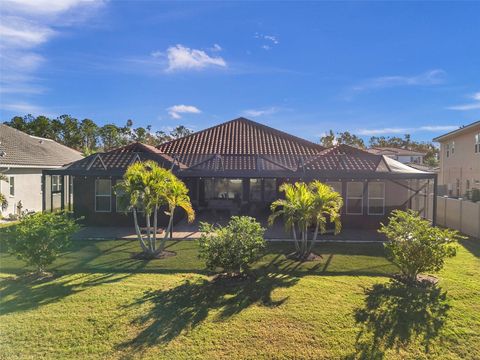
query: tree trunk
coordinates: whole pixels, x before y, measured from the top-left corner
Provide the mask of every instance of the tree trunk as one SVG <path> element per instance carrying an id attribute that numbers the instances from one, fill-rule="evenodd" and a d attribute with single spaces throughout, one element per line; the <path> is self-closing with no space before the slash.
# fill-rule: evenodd
<path id="1" fill-rule="evenodd" d="M 295 222 L 292 227 L 292 229 L 296 251 L 298 254 L 300 251 L 300 247 L 298 242 L 296 229 Z"/>
<path id="2" fill-rule="evenodd" d="M 317 221 L 313 237 L 309 247 L 308 250 L 307 254 L 310 254 L 317 239 L 319 227 L 319 223 Z"/>
<path id="3" fill-rule="evenodd" d="M 153 222 L 153 251 L 156 252 L 156 242 L 158 222 L 158 205 L 156 205 L 154 209 L 154 214 L 153 212 L 154 217 Z"/>
<path id="4" fill-rule="evenodd" d="M 143 251 L 143 252 L 147 252 L 147 247 L 143 239 L 140 228 L 138 224 L 137 212 L 135 208 L 133 208 L 134 223 L 136 232 L 138 238 Z"/>
<path id="5" fill-rule="evenodd" d="M 146 216 L 147 237 L 148 241 L 148 245 L 149 253 L 152 254 L 153 252 L 152 242 L 151 233 L 151 229 L 150 218 L 151 214 L 146 212 L 145 214 Z"/>
<path id="6" fill-rule="evenodd" d="M 165 232 L 165 234 L 160 246 L 160 252 L 164 252 L 163 251 L 165 247 L 166 240 L 168 239 L 170 231 L 172 227 L 173 223 L 174 212 L 175 208 L 173 207 L 174 208 L 170 208 L 169 213 L 170 211 L 170 216 L 167 228 Z"/>

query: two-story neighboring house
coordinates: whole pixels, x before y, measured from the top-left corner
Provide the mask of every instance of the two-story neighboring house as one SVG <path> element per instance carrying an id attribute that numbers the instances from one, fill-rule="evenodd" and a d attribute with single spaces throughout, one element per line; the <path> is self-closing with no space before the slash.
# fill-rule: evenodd
<path id="1" fill-rule="evenodd" d="M 0 123 L 0 172 L 6 177 L 7 181 L 0 181 L 0 192 L 4 195 L 8 202 L 6 209 L 0 209 L 0 213 L 4 216 L 11 214 L 17 214 L 21 211 L 41 211 L 43 207 L 43 193 L 45 184 L 42 183 L 42 174 L 43 170 L 60 168 L 64 165 L 83 158 L 80 152 L 48 139 L 32 136 Z M 61 188 L 61 177 L 57 176 L 52 179 L 51 185 L 51 197 L 60 204 Z"/>
<path id="2" fill-rule="evenodd" d="M 474 188 L 480 188 L 480 121 L 478 121 L 433 139 L 435 141 L 440 143 L 440 171 L 438 180 L 440 185 L 444 185 L 446 194 L 450 196 L 461 197 L 465 195 L 468 191 Z"/>
<path id="3" fill-rule="evenodd" d="M 398 161 L 405 164 L 413 163 L 414 164 L 423 164 L 423 160 L 426 154 L 426 153 L 419 152 L 407 149 L 390 147 L 373 147 L 368 149 L 368 151 L 374 154 L 379 155 L 383 155 Z"/>

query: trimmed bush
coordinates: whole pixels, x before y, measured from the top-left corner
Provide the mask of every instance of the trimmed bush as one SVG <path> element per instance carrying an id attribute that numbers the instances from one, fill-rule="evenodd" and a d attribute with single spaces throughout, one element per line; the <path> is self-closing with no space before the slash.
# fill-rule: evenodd
<path id="1" fill-rule="evenodd" d="M 449 229 L 444 229 L 432 226 L 430 222 L 422 218 L 415 212 L 411 210 L 406 211 L 394 210 L 387 225 L 382 224 L 379 232 L 385 234 L 389 240 L 385 245 L 387 258 L 399 267 L 403 277 L 410 282 L 416 282 L 418 274 L 429 272 L 438 272 L 443 268 L 445 260 L 456 255 L 456 244 L 459 239 L 463 238 L 457 231 Z"/>
<path id="2" fill-rule="evenodd" d="M 206 265 L 209 270 L 215 270 L 221 267 L 228 275 L 236 275 L 244 273 L 249 270 L 250 265 L 259 258 L 265 248 L 266 243 L 263 237 L 265 230 L 254 218 L 246 216 L 235 216 L 230 219 L 228 225 L 222 227 L 203 222 L 200 225 L 200 229 L 203 233 L 200 239 L 200 252 L 199 256 L 206 261 Z"/>
<path id="3" fill-rule="evenodd" d="M 15 256 L 19 259 L 25 261 L 27 265 L 34 266 L 39 273 L 44 272 L 47 266 L 51 264 L 59 255 L 63 251 L 69 246 L 71 237 L 79 228 L 75 220 L 70 217 L 66 212 L 40 212 L 27 215 L 15 226 L 8 230 L 8 235 L 5 241 L 7 246 L 8 252 Z"/>

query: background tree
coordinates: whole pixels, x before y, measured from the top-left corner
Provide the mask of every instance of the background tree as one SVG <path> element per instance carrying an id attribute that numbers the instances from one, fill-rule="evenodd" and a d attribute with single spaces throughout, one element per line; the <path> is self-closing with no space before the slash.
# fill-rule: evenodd
<path id="1" fill-rule="evenodd" d="M 226 226 L 215 226 L 208 223 L 202 222 L 200 228 L 201 232 L 199 257 L 205 260 L 207 269 L 214 271 L 218 268 L 222 268 L 229 276 L 243 274 L 249 270 L 251 264 L 258 259 L 266 247 L 266 243 L 263 237 L 265 230 L 254 218 L 246 216 L 233 216 Z"/>
<path id="2" fill-rule="evenodd" d="M 405 279 L 411 283 L 415 283 L 419 274 L 427 272 L 438 272 L 443 268 L 445 259 L 455 256 L 456 252 L 456 244 L 458 240 L 462 238 L 457 231 L 449 229 L 444 229 L 431 226 L 429 221 L 421 218 L 418 213 L 411 210 L 406 211 L 394 210 L 387 225 L 382 224 L 379 232 L 385 234 L 389 241 L 384 245 L 387 253 L 387 258 L 397 265 Z"/>
<path id="3" fill-rule="evenodd" d="M 191 134 L 191 130 L 182 125 L 177 126 L 169 133 L 162 131 L 158 131 L 153 133 L 150 125 L 143 127 L 133 127 L 133 122 L 130 118 L 123 127 L 111 123 L 100 126 L 90 119 L 85 119 L 81 121 L 69 115 L 62 115 L 56 118 L 52 119 L 42 115 L 35 117 L 31 115 L 27 115 L 23 117 L 15 116 L 9 121 L 4 123 L 7 125 L 31 135 L 51 139 L 82 152 L 86 155 L 92 154 L 97 151 L 108 151 L 127 144 L 134 141 L 138 141 L 149 145 L 156 146 L 168 141 Z"/>
<path id="4" fill-rule="evenodd" d="M 320 144 L 325 147 L 331 147 L 337 144 L 343 144 L 363 149 L 365 148 L 365 145 L 363 139 L 354 134 L 347 131 L 343 132 L 337 132 L 336 136 L 333 130 L 329 130 L 328 134 L 325 135 L 320 138 Z"/>
<path id="5" fill-rule="evenodd" d="M 5 240 L 9 253 L 24 261 L 30 266 L 34 266 L 37 272 L 41 273 L 45 272 L 47 266 L 51 264 L 59 255 L 62 251 L 66 250 L 70 243 L 71 237 L 79 228 L 75 220 L 70 217 L 66 212 L 39 212 L 33 214 L 27 215 L 15 226 L 7 230 L 7 235 Z"/>
<path id="6" fill-rule="evenodd" d="M 282 217 L 284 221 L 286 230 L 293 233 L 295 247 L 295 257 L 301 260 L 305 260 L 309 258 L 314 245 L 317 240 L 318 233 L 324 234 L 328 223 L 335 224 L 334 233 L 337 234 L 341 229 L 340 214 L 340 210 L 343 205 L 342 197 L 329 186 L 318 181 L 315 181 L 309 184 L 298 182 L 294 184 L 285 183 L 280 187 L 280 191 L 285 193 L 285 198 L 274 201 L 271 206 L 272 213 L 269 218 L 269 224 L 272 225 L 278 217 Z M 309 230 L 313 225 L 315 228 L 312 239 L 309 239 Z"/>

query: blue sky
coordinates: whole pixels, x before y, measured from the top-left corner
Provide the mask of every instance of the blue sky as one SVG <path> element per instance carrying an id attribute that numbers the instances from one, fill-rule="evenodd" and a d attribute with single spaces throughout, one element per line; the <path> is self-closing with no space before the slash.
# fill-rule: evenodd
<path id="1" fill-rule="evenodd" d="M 327 130 L 350 131 L 368 137 L 372 135 L 401 135 L 408 132 L 416 139 L 427 140 L 456 127 L 480 119 L 480 3 L 351 2 L 177 3 L 154 1 L 101 1 L 3 0 L 1 6 L 0 44 L 1 76 L 0 108 L 1 120 L 28 113 L 55 116 L 66 113 L 82 119 L 90 118 L 102 124 L 111 122 L 121 125 L 131 118 L 136 126 L 152 125 L 154 130 L 164 130 L 182 123 L 196 130 L 238 117 L 243 116 L 315 141 Z"/>

